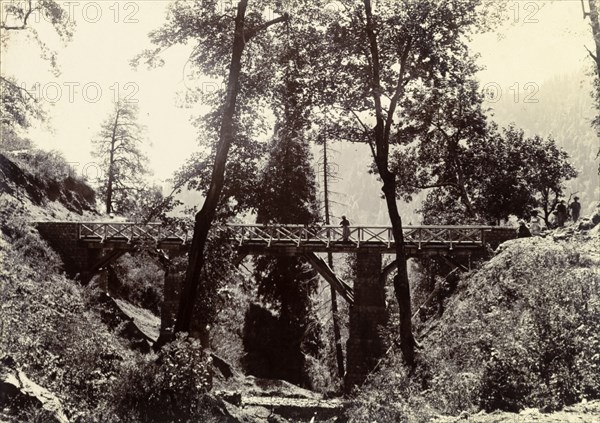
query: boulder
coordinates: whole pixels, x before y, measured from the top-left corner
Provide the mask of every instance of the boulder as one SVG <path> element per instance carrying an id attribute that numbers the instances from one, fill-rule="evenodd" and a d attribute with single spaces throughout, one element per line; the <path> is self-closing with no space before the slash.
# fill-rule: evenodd
<path id="1" fill-rule="evenodd" d="M 0 407 L 20 411 L 33 408 L 45 410 L 46 418 L 44 421 L 55 423 L 69 423 L 69 420 L 65 414 L 60 400 L 48 390 L 32 381 L 26 374 L 16 368 L 15 362 L 9 357 L 3 357 L 0 361 Z"/>

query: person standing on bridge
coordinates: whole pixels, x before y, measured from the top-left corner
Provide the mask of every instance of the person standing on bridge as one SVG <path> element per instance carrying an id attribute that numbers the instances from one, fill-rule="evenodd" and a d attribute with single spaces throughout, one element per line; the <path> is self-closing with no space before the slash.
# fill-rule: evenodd
<path id="1" fill-rule="evenodd" d="M 342 216 L 342 222 L 341 220 L 340 224 L 342 227 L 342 235 L 344 243 L 349 241 L 350 234 L 350 230 L 349 225 L 350 227 L 350 223 L 346 218 L 346 216 Z"/>

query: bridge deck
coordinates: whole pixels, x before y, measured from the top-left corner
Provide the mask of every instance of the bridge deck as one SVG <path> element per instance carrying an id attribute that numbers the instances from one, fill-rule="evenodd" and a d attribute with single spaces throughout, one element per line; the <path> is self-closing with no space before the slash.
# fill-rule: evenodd
<path id="1" fill-rule="evenodd" d="M 314 225 L 281 225 L 233 224 L 231 225 L 215 226 L 213 230 L 222 231 L 234 242 L 241 252 L 252 254 L 304 254 L 310 252 L 354 252 L 358 250 L 393 254 L 395 247 L 391 226 L 360 226 L 350 227 L 350 234 L 347 240 L 343 239 L 342 228 L 338 226 Z M 78 224 L 79 239 L 91 247 L 104 248 L 131 248 L 132 244 L 152 243 L 156 247 L 166 249 L 185 249 L 191 240 L 191 233 L 184 230 L 174 230 L 157 223 L 140 224 L 131 222 L 82 222 Z M 483 226 L 405 226 L 403 230 L 405 246 L 408 254 L 434 254 L 451 252 L 470 254 L 485 247 L 486 233 L 491 231 L 493 227 Z"/>

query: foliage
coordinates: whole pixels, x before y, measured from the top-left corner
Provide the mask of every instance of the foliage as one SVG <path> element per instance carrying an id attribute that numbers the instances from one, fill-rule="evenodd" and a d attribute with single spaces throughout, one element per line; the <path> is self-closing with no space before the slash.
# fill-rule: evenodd
<path id="1" fill-rule="evenodd" d="M 308 101 L 301 77 L 302 67 L 298 62 L 297 51 L 289 48 L 281 61 L 294 63 L 288 67 L 275 88 L 278 93 L 275 99 L 277 121 L 268 160 L 260 177 L 256 195 L 257 222 L 273 224 L 314 224 L 318 216 L 315 175 L 310 163 L 311 156 L 308 144 L 303 138 L 308 124 L 306 108 Z M 317 355 L 320 341 L 319 327 L 313 307 L 312 297 L 316 292 L 318 281 L 316 273 L 305 260 L 297 257 L 260 257 L 255 260 L 256 267 L 254 272 L 258 287 L 258 297 L 276 311 L 278 321 L 272 326 L 275 333 L 270 335 L 281 343 L 280 352 L 271 365 L 273 369 L 280 369 L 271 374 L 270 378 L 280 378 L 306 386 L 310 385 L 305 370 L 304 354 Z M 249 354 L 255 353 L 250 348 L 257 342 L 251 342 L 246 336 L 244 342 Z"/>
<path id="2" fill-rule="evenodd" d="M 563 183 L 577 174 L 564 151 L 558 148 L 552 137 L 545 140 L 538 136 L 526 138 L 523 131 L 511 125 L 500 133 L 495 124 L 487 122 L 483 107 L 483 96 L 475 77 L 478 68 L 464 50 L 464 57 L 455 65 L 456 71 L 449 79 L 415 89 L 402 103 L 408 116 L 398 133 L 398 139 L 405 147 L 395 149 L 392 154 L 392 166 L 399 179 L 399 196 L 410 200 L 412 195 L 423 190 L 430 190 L 421 210 L 425 224 L 451 224 L 468 221 L 477 222 L 496 222 L 512 214 L 523 217 L 533 208 L 541 205 L 547 220 L 563 191 Z"/>
<path id="3" fill-rule="evenodd" d="M 47 151 L 39 149 L 30 149 L 30 150 L 16 157 L 16 161 L 26 170 L 40 180 L 48 182 L 55 181 L 61 181 L 72 174 L 69 164 L 62 153 L 56 150 Z"/>
<path id="4" fill-rule="evenodd" d="M 400 324 L 401 344 L 407 363 L 413 364 L 415 340 L 412 333 L 410 288 L 402 234 L 402 221 L 396 200 L 398 193 L 398 172 L 390 166 L 390 147 L 400 141 L 403 126 L 410 123 L 411 112 L 404 103 L 424 87 L 434 87 L 446 80 L 454 80 L 469 55 L 467 43 L 472 34 L 494 22 L 484 4 L 478 0 L 445 2 L 436 0 L 424 1 L 366 1 L 360 2 L 342 2 L 343 8 L 335 13 L 323 14 L 325 33 L 320 42 L 315 44 L 325 64 L 316 71 L 316 104 L 336 111 L 331 131 L 339 138 L 368 143 L 372 153 L 378 175 L 381 179 L 390 221 L 396 241 L 397 274 L 393 282 L 401 316 Z"/>
<path id="5" fill-rule="evenodd" d="M 464 55 L 455 66 L 455 72 L 445 80 L 437 81 L 430 86 L 417 87 L 401 104 L 405 108 L 407 117 L 398 131 L 397 140 L 406 147 L 394 149 L 391 154 L 391 167 L 398 176 L 399 185 L 398 196 L 410 201 L 413 195 L 425 189 L 432 189 L 429 201 L 433 199 L 439 200 L 444 197 L 444 206 L 454 202 L 453 211 L 460 211 L 459 219 L 465 218 L 475 220 L 478 214 L 473 205 L 473 181 L 470 174 L 474 166 L 468 153 L 471 144 L 478 143 L 488 135 L 489 129 L 482 105 L 483 99 L 474 76 L 478 68 L 464 49 L 457 54 Z"/>
<path id="6" fill-rule="evenodd" d="M 38 23 L 43 15 L 45 21 L 50 23 L 55 31 L 62 40 L 67 41 L 71 38 L 74 24 L 68 12 L 59 2 L 52 0 L 27 1 L 9 0 L 3 4 L 3 19 L 0 23 L 0 27 L 2 30 L 1 42 L 4 47 L 12 34 L 22 31 L 25 32 L 34 39 L 42 51 L 42 57 L 51 61 L 54 65 L 55 61 L 54 55 L 40 37 L 35 27 L 31 25 L 31 21 Z"/>
<path id="7" fill-rule="evenodd" d="M 533 208 L 541 206 L 546 222 L 563 194 L 564 182 L 575 177 L 577 173 L 564 150 L 557 147 L 554 139 L 550 137 L 545 140 L 538 136 L 525 137 L 523 131 L 512 126 L 503 129 L 502 133 L 498 133 L 495 125 L 491 125 L 484 137 L 470 139 L 462 146 L 457 158 L 463 162 L 462 175 L 466 194 L 470 199 L 475 214 L 470 216 L 460 199 L 463 194 L 453 188 L 437 187 L 429 193 L 421 210 L 426 224 L 451 224 L 466 220 L 496 223 L 512 214 L 518 217 L 526 217 Z M 415 156 L 403 157 L 399 163 L 411 160 L 420 160 Z"/>
<path id="8" fill-rule="evenodd" d="M 9 136 L 14 139 L 14 133 L 17 128 L 28 128 L 31 124 L 33 119 L 43 119 L 45 115 L 38 102 L 32 95 L 23 88 L 18 85 L 18 81 L 13 77 L 8 77 L 0 76 L 0 112 L 0 126 L 3 132 L 2 137 Z"/>
<path id="9" fill-rule="evenodd" d="M 120 100 L 115 103 L 114 110 L 103 124 L 97 138 L 93 142 L 95 149 L 94 155 L 100 159 L 101 172 L 99 180 L 99 193 L 105 203 L 106 213 L 115 212 L 123 214 L 133 209 L 138 199 L 138 193 L 145 191 L 143 177 L 148 174 L 147 165 L 148 160 L 141 148 L 143 142 L 142 133 L 143 129 L 137 122 L 139 112 L 137 104 Z"/>
<path id="10" fill-rule="evenodd" d="M 217 219 L 221 221 L 253 209 L 255 205 L 255 193 L 257 189 L 260 158 L 265 153 L 265 146 L 261 143 L 240 134 L 236 138 L 230 151 L 224 185 L 217 212 Z M 205 197 L 210 183 L 211 173 L 216 151 L 216 146 L 211 135 L 216 130 L 208 125 L 205 117 L 195 121 L 200 133 L 200 139 L 209 144 L 209 152 L 195 152 L 188 160 L 174 175 L 174 182 L 175 192 L 181 192 L 184 188 L 201 192 Z"/>
<path id="11" fill-rule="evenodd" d="M 188 61 L 194 79 L 213 78 L 215 90 L 206 90 L 204 86 L 190 87 L 185 94 L 185 104 L 200 101 L 209 106 L 211 111 L 193 121 L 198 130 L 199 151 L 192 154 L 190 158 L 174 177 L 174 187 L 178 193 L 184 188 L 200 191 L 205 197 L 210 185 L 220 132 L 224 98 L 232 47 L 231 34 L 236 13 L 235 7 L 218 1 L 194 2 L 177 1 L 170 5 L 166 23 L 149 35 L 156 48 L 152 50 L 146 50 L 134 60 L 135 65 L 143 62 L 152 67 L 162 65 L 161 53 L 172 45 L 191 43 L 194 47 Z M 234 123 L 233 140 L 228 155 L 223 189 L 219 199 L 216 219 L 222 220 L 255 208 L 254 194 L 258 183 L 257 178 L 260 161 L 266 150 L 264 144 L 257 140 L 267 132 L 267 121 L 264 112 L 276 61 L 270 57 L 274 36 L 272 31 L 252 32 L 252 41 L 245 44 L 241 64 L 239 90 L 233 119 Z M 265 7 L 274 6 L 274 2 L 249 2 L 246 13 L 246 26 L 248 33 L 266 23 L 263 13 Z"/>
<path id="12" fill-rule="evenodd" d="M 10 243 L 12 247 L 10 251 L 15 261 L 26 263 L 26 267 L 31 276 L 44 277 L 58 272 L 61 268 L 62 264 L 58 256 L 39 236 L 29 222 L 27 215 L 17 202 L 4 195 L 0 195 L 0 231 Z"/>
<path id="13" fill-rule="evenodd" d="M 178 423 L 204 421 L 211 421 L 206 405 L 206 399 L 204 395 L 211 387 L 211 377 L 207 368 L 208 358 L 198 341 L 187 339 L 179 334 L 178 338 L 162 348 L 157 357 L 142 358 L 139 362 L 127 369 L 125 375 L 121 380 L 121 385 L 115 389 L 113 401 L 123 421 L 156 422 L 171 422 Z"/>
<path id="14" fill-rule="evenodd" d="M 59 202 L 69 210 L 80 213 L 85 210 L 95 212 L 95 193 L 93 189 L 73 173 L 68 163 L 61 153 L 54 151 L 46 151 L 35 148 L 28 148 L 28 150 L 8 155 L 0 154 L 6 178 L 3 185 L 6 193 L 23 202 L 23 194 L 36 205 L 45 205 L 48 200 Z"/>
<path id="15" fill-rule="evenodd" d="M 0 318 L 0 351 L 12 357 L 23 371 L 36 382 L 57 394 L 65 403 L 66 409 L 84 414 L 92 412 L 105 398 L 113 380 L 119 375 L 122 362 L 129 359 L 130 354 L 89 310 L 83 290 L 57 273 L 59 259 L 25 220 L 24 216 L 8 211 L 13 209 L 9 206 L 0 208 L 3 212 L 0 239 L 0 300 L 2 307 Z"/>
<path id="16" fill-rule="evenodd" d="M 446 303 L 444 314 L 422 341 L 424 352 L 415 371 L 409 378 L 399 370 L 399 357 L 392 356 L 359 396 L 364 405 L 359 406 L 359 413 L 369 410 L 369 418 L 376 419 L 400 407 L 408 407 L 409 414 L 417 411 L 407 404 L 425 402 L 435 413 L 452 414 L 477 411 L 480 407 L 488 411 L 499 409 L 515 411 L 530 407 L 552 411 L 580 401 L 600 398 L 600 371 L 600 279 L 595 269 L 597 263 L 591 254 L 592 249 L 597 248 L 597 238 L 590 240 L 577 239 L 559 244 L 545 239 L 512 240 L 502 253 L 493 259 L 480 270 L 469 275 L 461 281 L 457 294 Z"/>
<path id="17" fill-rule="evenodd" d="M 110 266 L 116 274 L 120 283 L 117 287 L 110 287 L 111 293 L 136 305 L 151 311 L 159 316 L 163 300 L 164 272 L 158 262 L 157 258 L 146 251 L 141 251 L 140 253 L 132 255 L 125 255 Z"/>
<path id="18" fill-rule="evenodd" d="M 58 76 L 58 68 L 56 60 L 56 54 L 40 36 L 37 30 L 42 19 L 50 24 L 57 35 L 64 41 L 69 41 L 72 36 L 74 24 L 67 10 L 60 2 L 53 0 L 38 0 L 34 1 L 9 0 L 2 3 L 2 19 L 0 23 L 0 47 L 5 48 L 9 42 L 10 38 L 19 33 L 24 34 L 36 44 L 40 51 L 41 58 L 49 62 L 51 70 Z M 13 131 L 17 128 L 26 128 L 30 126 L 32 119 L 42 119 L 46 116 L 37 99 L 20 86 L 18 81 L 15 77 L 2 73 L 0 77 L 0 127 L 3 133 L 7 131 Z"/>
<path id="19" fill-rule="evenodd" d="M 546 141 L 537 135 L 527 139 L 522 131 L 511 126 L 504 129 L 501 136 L 495 136 L 486 143 L 474 148 L 473 157 L 476 162 L 487 164 L 474 176 L 480 181 L 480 193 L 477 202 L 478 208 L 485 211 L 486 219 L 495 220 L 506 219 L 510 213 L 522 218 L 531 208 L 542 206 L 547 220 L 563 191 L 563 182 L 576 176 L 576 172 L 572 165 L 567 161 L 568 155 L 556 146 L 555 142 L 550 136 Z"/>
<path id="20" fill-rule="evenodd" d="M 205 249 L 209 230 L 217 215 L 224 185 L 229 150 L 236 139 L 237 125 L 249 114 L 243 113 L 244 109 L 256 110 L 256 104 L 252 102 L 252 94 L 238 103 L 239 97 L 244 97 L 247 88 L 253 87 L 245 81 L 248 74 L 257 77 L 267 66 L 255 67 L 259 54 L 247 61 L 249 51 L 256 47 L 268 47 L 268 43 L 261 46 L 261 40 L 268 36 L 269 27 L 287 21 L 290 16 L 285 13 L 275 19 L 267 20 L 263 19 L 262 9 L 257 10 L 254 1 L 248 9 L 248 0 L 241 0 L 236 9 L 228 7 L 224 15 L 220 10 L 221 2 L 213 1 L 191 5 L 187 2 L 177 2 L 172 5 L 166 24 L 152 35 L 153 41 L 162 48 L 192 40 L 200 47 L 207 47 L 201 51 L 195 50 L 192 55 L 195 63 L 206 75 L 224 78 L 227 73 L 226 95 L 213 108 L 218 137 L 208 190 L 203 206 L 196 215 L 192 243 L 188 256 L 188 265 L 175 327 L 178 332 L 190 330 L 194 309 L 197 305 L 198 290 L 202 280 L 202 273 L 206 257 Z M 252 93 L 266 86 L 266 80 L 262 80 L 248 92 Z M 151 59 L 157 55 L 158 51 L 147 54 Z M 206 335 L 206 329 L 199 328 L 202 334 Z M 231 39 L 231 44 L 222 42 Z M 188 20 L 189 15 L 193 16 L 193 20 Z"/>
<path id="21" fill-rule="evenodd" d="M 207 369 L 208 359 L 197 342 L 185 340 L 181 337 L 163 348 L 159 354 L 143 356 L 128 349 L 125 342 L 105 327 L 91 303 L 94 295 L 59 273 L 60 260 L 39 236 L 15 202 L 0 196 L 0 302 L 2 310 L 0 314 L 0 355 L 12 358 L 20 369 L 34 381 L 54 393 L 61 401 L 70 420 L 85 423 L 156 422 L 211 422 L 222 421 L 215 415 L 215 401 L 204 395 L 210 386 L 210 375 Z M 38 410 L 21 410 L 17 421 L 45 421 L 46 415 Z"/>

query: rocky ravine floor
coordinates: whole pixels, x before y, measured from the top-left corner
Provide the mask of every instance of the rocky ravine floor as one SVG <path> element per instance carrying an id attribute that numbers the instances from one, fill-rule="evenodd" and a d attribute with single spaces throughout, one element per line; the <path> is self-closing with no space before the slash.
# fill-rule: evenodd
<path id="1" fill-rule="evenodd" d="M 558 412 L 552 413 L 542 413 L 535 409 L 527 409 L 517 414 L 513 413 L 497 412 L 488 414 L 480 413 L 473 415 L 463 415 L 456 417 L 441 417 L 432 421 L 432 423 L 514 423 L 600 423 L 600 401 L 594 401 L 581 403 L 568 407 Z"/>

